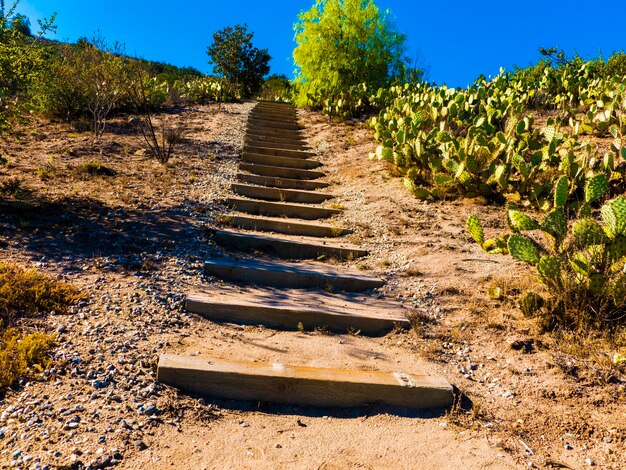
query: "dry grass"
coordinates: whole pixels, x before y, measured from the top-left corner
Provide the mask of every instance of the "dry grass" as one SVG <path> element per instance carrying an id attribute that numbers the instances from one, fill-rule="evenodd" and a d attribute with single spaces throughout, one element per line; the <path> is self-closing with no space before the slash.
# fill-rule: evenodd
<path id="1" fill-rule="evenodd" d="M 54 311 L 58 313 L 64 313 L 68 311 L 69 307 L 81 298 L 80 292 L 72 285 L 58 281 L 34 269 L 26 269 L 13 263 L 5 262 L 0 262 L 0 324 L 9 325 L 17 318 L 24 316 L 33 316 Z"/>
<path id="2" fill-rule="evenodd" d="M 18 329 L 11 328 L 4 331 L 0 339 L 0 392 L 11 386 L 21 377 L 25 376 L 29 370 L 33 369 L 40 372 L 50 365 L 49 352 L 52 346 L 54 339 L 53 337 L 39 332 L 28 334 L 21 333 Z"/>

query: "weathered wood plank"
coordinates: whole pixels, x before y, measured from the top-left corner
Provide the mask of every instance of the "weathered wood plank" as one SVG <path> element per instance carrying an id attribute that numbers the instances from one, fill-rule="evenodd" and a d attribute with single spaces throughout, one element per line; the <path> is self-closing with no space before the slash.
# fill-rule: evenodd
<path id="1" fill-rule="evenodd" d="M 285 178 L 263 176 L 250 174 L 239 173 L 236 175 L 238 180 L 246 183 L 284 189 L 290 189 L 313 190 L 327 188 L 331 184 L 326 182 L 310 181 Z"/>
<path id="2" fill-rule="evenodd" d="M 290 217 L 311 220 L 326 218 L 342 213 L 341 209 L 336 209 L 298 204 L 290 204 L 275 202 L 270 202 L 231 197 L 226 199 L 226 204 L 235 210 L 250 214 L 271 216 L 272 217 Z"/>
<path id="3" fill-rule="evenodd" d="M 220 321 L 243 324 L 260 325 L 272 328 L 295 331 L 302 327 L 306 329 L 324 328 L 337 333 L 345 333 L 351 331 L 358 331 L 363 335 L 374 336 L 384 334 L 396 328 L 410 328 L 410 321 L 403 317 L 393 317 L 381 315 L 330 311 L 322 308 L 316 309 L 293 305 L 281 305 L 271 304 L 262 301 L 248 302 L 236 299 L 217 299 L 203 295 L 191 295 L 186 298 L 185 309 L 190 312 L 198 314 L 212 321 Z"/>
<path id="4" fill-rule="evenodd" d="M 231 400 L 261 401 L 325 407 L 357 407 L 377 403 L 406 408 L 442 408 L 450 406 L 453 400 L 452 386 L 443 378 L 397 372 L 383 372 L 335 369 L 226 360 L 218 359 L 206 359 L 163 354 L 159 359 L 157 378 L 161 382 L 179 389 L 185 392 L 207 397 Z"/>
<path id="5" fill-rule="evenodd" d="M 271 254 L 275 254 L 286 259 L 310 259 L 315 260 L 321 257 L 351 260 L 368 255 L 367 250 L 363 250 L 353 246 L 344 246 L 328 244 L 319 241 L 315 242 L 302 240 L 295 240 L 243 233 L 221 230 L 215 230 L 212 238 L 220 245 L 234 248 L 237 251 L 261 251 Z"/>
<path id="6" fill-rule="evenodd" d="M 230 215 L 223 217 L 222 223 L 232 227 L 237 227 L 248 230 L 279 233 L 290 235 L 304 236 L 324 238 L 331 238 L 343 236 L 353 233 L 353 230 L 328 225 L 296 222 L 291 220 L 276 218 L 235 215 Z"/>
<path id="7" fill-rule="evenodd" d="M 247 197 L 257 199 L 273 201 L 290 202 L 312 204 L 318 204 L 334 198 L 335 195 L 318 192 L 298 190 L 271 188 L 264 186 L 260 186 L 236 184 L 231 184 L 231 190 L 236 194 Z"/>
<path id="8" fill-rule="evenodd" d="M 289 168 L 269 165 L 264 165 L 248 163 L 242 163 L 239 168 L 244 171 L 248 171 L 257 175 L 275 177 L 288 178 L 293 179 L 312 180 L 324 177 L 325 173 L 318 171 L 306 170 L 293 168 Z"/>
<path id="9" fill-rule="evenodd" d="M 261 165 L 300 169 L 313 169 L 318 168 L 323 165 L 318 161 L 287 157 L 281 157 L 269 155 L 262 155 L 244 152 L 241 159 L 245 162 Z"/>
<path id="10" fill-rule="evenodd" d="M 225 257 L 205 261 L 205 272 L 224 280 L 276 287 L 311 288 L 333 289 L 348 292 L 360 292 L 381 287 L 385 284 L 384 279 L 368 277 L 339 269 L 332 269 L 326 265 L 305 263 L 277 263 L 259 260 L 242 259 Z"/>

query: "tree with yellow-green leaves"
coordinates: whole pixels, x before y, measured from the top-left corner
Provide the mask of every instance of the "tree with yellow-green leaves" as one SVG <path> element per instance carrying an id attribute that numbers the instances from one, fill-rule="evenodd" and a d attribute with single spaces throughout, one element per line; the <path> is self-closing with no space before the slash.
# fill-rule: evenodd
<path id="1" fill-rule="evenodd" d="M 297 75 L 295 81 L 297 89 L 296 96 L 296 104 L 300 106 L 319 104 L 327 97 L 364 82 L 370 89 L 382 86 L 403 73 L 405 69 L 403 57 L 405 36 L 397 32 L 389 20 L 389 11 L 382 13 L 373 0 L 317 0 L 311 9 L 301 12 L 294 27 L 297 46 L 293 53 Z"/>

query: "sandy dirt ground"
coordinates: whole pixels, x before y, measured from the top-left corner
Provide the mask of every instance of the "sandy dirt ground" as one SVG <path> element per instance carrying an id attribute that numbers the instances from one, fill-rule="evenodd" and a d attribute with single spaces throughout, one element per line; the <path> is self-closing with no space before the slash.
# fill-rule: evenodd
<path id="1" fill-rule="evenodd" d="M 126 117 L 116 117 L 100 142 L 63 124 L 30 121 L 14 136 L 2 141 L 2 151 L 11 164 L 0 168 L 0 179 L 19 178 L 22 192 L 4 196 L 0 218 L 0 246 L 6 259 L 37 266 L 83 288 L 90 295 L 68 315 L 23 321 L 23 329 L 45 329 L 58 335 L 54 366 L 9 392 L 0 405 L 0 466 L 22 468 L 295 468 L 331 469 L 356 468 L 621 468 L 625 467 L 626 395 L 623 372 L 609 366 L 615 344 L 586 338 L 591 351 L 573 347 L 567 338 L 541 333 L 533 320 L 524 318 L 510 299 L 491 300 L 485 293 L 493 284 L 506 288 L 516 278 L 528 285 L 529 272 L 509 258 L 484 255 L 463 230 L 465 217 L 475 212 L 492 232 L 504 229 L 503 207 L 483 205 L 478 201 L 425 202 L 416 200 L 381 163 L 366 158 L 375 146 L 365 123 L 336 124 L 317 113 L 298 111 L 310 145 L 319 153 L 336 199 L 326 202 L 346 210 L 331 223 L 356 230 L 347 240 L 372 252 L 366 259 L 332 264 L 387 279 L 387 285 L 370 296 L 380 303 L 392 302 L 412 315 L 415 329 L 370 339 L 359 335 L 331 335 L 324 331 L 282 332 L 262 327 L 212 323 L 182 310 L 184 295 L 201 291 L 240 296 L 258 294 L 257 290 L 227 285 L 203 275 L 202 260 L 224 252 L 213 244 L 207 227 L 216 227 L 238 165 L 248 113 L 253 102 L 170 112 L 159 117 L 169 122 L 184 122 L 189 132 L 173 160 L 165 166 L 151 160 Z M 160 352 L 367 370 L 396 370 L 443 375 L 458 388 L 462 398 L 452 411 L 411 413 L 378 406 L 351 411 L 203 400 L 185 396 L 156 382 L 155 365 Z M 85 162 L 97 161 L 110 170 L 98 175 L 85 174 Z"/>

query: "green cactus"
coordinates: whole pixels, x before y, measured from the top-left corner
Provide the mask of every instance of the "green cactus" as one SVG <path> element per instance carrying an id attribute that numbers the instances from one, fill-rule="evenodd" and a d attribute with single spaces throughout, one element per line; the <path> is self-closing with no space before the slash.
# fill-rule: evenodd
<path id="1" fill-rule="evenodd" d="M 603 244 L 607 242 L 608 238 L 603 228 L 598 223 L 591 219 L 581 219 L 573 223 L 572 230 L 574 238 L 579 245 L 580 246 L 586 246 Z"/>
<path id="2" fill-rule="evenodd" d="M 540 309 L 544 306 L 545 302 L 543 297 L 533 292 L 529 292 L 524 295 L 520 301 L 520 308 L 522 312 L 525 316 L 530 317 L 535 316 Z"/>
<path id="3" fill-rule="evenodd" d="M 481 223 L 477 216 L 473 215 L 469 216 L 466 222 L 466 227 L 468 231 L 474 240 L 481 246 L 485 243 L 484 230 Z"/>
<path id="4" fill-rule="evenodd" d="M 602 217 L 607 227 L 609 236 L 615 237 L 619 235 L 626 236 L 626 199 L 622 197 L 618 197 L 602 207 L 601 212 Z"/>
<path id="5" fill-rule="evenodd" d="M 537 265 L 537 269 L 539 280 L 549 287 L 558 287 L 561 283 L 561 261 L 555 256 L 542 256 Z"/>
<path id="6" fill-rule="evenodd" d="M 596 200 L 602 196 L 607 192 L 609 188 L 609 184 L 606 178 L 603 174 L 598 174 L 588 179 L 585 188 L 585 200 L 587 203 L 591 203 Z"/>
<path id="7" fill-rule="evenodd" d="M 569 178 L 564 175 L 558 179 L 555 185 L 554 192 L 554 208 L 563 208 L 567 202 L 569 190 Z"/>
<path id="8" fill-rule="evenodd" d="M 567 218 L 561 209 L 554 209 L 545 216 L 541 224 L 541 229 L 545 232 L 551 235 L 556 239 L 556 243 L 559 244 L 564 239 L 567 234 Z"/>
<path id="9" fill-rule="evenodd" d="M 523 230 L 535 230 L 540 228 L 539 224 L 535 220 L 528 216 L 516 210 L 508 210 L 508 216 L 509 226 L 516 232 Z"/>
<path id="10" fill-rule="evenodd" d="M 520 234 L 516 233 L 509 237 L 508 242 L 508 251 L 514 258 L 532 265 L 536 265 L 540 259 L 535 243 L 532 240 Z"/>

